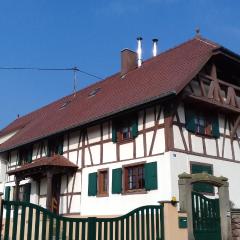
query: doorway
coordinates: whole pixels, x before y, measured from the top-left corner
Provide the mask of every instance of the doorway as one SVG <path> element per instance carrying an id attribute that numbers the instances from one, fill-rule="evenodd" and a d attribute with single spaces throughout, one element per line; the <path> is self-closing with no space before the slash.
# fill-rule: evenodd
<path id="1" fill-rule="evenodd" d="M 53 213 L 58 214 L 59 214 L 59 205 L 60 199 L 61 183 L 61 175 L 59 174 L 55 175 L 54 174 L 52 181 L 52 199 L 51 203 L 52 209 L 51 209 Z"/>

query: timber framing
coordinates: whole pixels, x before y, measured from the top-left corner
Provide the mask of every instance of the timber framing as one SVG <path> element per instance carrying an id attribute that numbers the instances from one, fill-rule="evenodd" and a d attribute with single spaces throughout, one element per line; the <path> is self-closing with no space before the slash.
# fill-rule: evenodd
<path id="1" fill-rule="evenodd" d="M 218 165 L 217 160 L 240 164 L 240 87 L 235 78 L 240 80 L 240 73 L 231 77 L 232 67 L 222 68 L 230 53 L 218 51 L 219 46 L 201 39 L 194 39 L 198 43 L 196 49 L 198 58 L 188 57 L 189 62 L 179 63 L 173 76 L 169 72 L 169 64 L 165 73 L 162 68 L 154 82 L 145 83 L 146 79 L 151 82 L 151 77 L 143 76 L 141 84 L 149 85 L 149 95 L 144 95 L 146 89 L 135 90 L 137 75 L 132 79 L 128 79 L 128 75 L 122 79 L 113 78 L 116 84 L 129 84 L 131 80 L 135 82 L 124 92 L 133 91 L 130 100 L 122 105 L 126 98 L 114 96 L 113 109 L 110 107 L 105 109 L 106 102 L 99 107 L 99 102 L 113 92 L 113 88 L 105 92 L 104 86 L 97 96 L 86 98 L 89 89 L 85 91 L 83 96 L 81 92 L 77 93 L 75 100 L 68 107 L 74 107 L 66 117 L 68 121 L 59 127 L 52 126 L 51 130 L 43 135 L 37 131 L 32 133 L 35 138 L 25 138 L 20 144 L 18 141 L 0 146 L 0 151 L 8 153 L 8 186 L 16 186 L 14 196 L 18 196 L 19 186 L 24 185 L 32 177 L 38 197 L 38 204 L 44 205 L 45 201 L 48 209 L 51 209 L 52 198 L 56 198 L 61 209 L 61 213 L 71 215 L 75 212 L 80 213 L 84 207 L 85 201 L 101 204 L 101 196 L 107 197 L 106 201 L 111 200 L 112 169 L 123 169 L 127 166 L 135 166 L 142 163 L 156 161 L 162 175 L 165 166 L 162 159 L 171 161 L 175 156 L 178 161 L 178 155 L 183 156 L 185 163 L 181 165 L 181 169 L 195 161 L 201 160 Z M 76 167 L 74 169 L 61 166 L 39 166 L 35 168 L 24 169 L 24 166 L 18 166 L 21 148 L 26 145 L 32 148 L 32 166 L 48 156 L 51 138 L 63 139 L 60 154 Z M 97 192 L 96 197 L 88 195 L 89 175 L 94 172 L 97 184 L 99 185 L 99 174 L 100 170 L 107 170 L 109 183 L 107 193 L 102 195 Z M 115 119 L 124 119 L 129 120 L 128 132 L 130 137 L 125 140 L 115 139 L 116 127 L 114 123 Z M 127 174 L 123 171 L 122 180 L 123 194 L 148 194 L 151 198 L 153 191 L 124 191 L 127 189 L 124 180 Z M 52 116 L 51 110 L 48 114 L 57 121 L 58 114 L 63 117 L 64 109 L 59 113 L 58 105 L 53 105 L 56 109 L 56 116 Z M 86 102 L 90 109 L 79 110 L 83 107 Z M 219 125 L 217 135 L 213 130 L 216 125 Z M 145 100 L 134 102 L 135 98 L 140 97 Z M 132 114 L 137 116 L 138 121 L 131 119 Z M 187 108 L 193 115 L 187 117 Z M 180 51 L 179 59 L 181 59 L 184 51 Z M 172 64 L 175 55 L 169 59 Z M 236 56 L 232 56 L 231 61 L 235 61 Z M 172 155 L 167 152 L 173 152 L 180 153 Z M 89 110 L 93 112 L 88 119 Z M 180 170 L 180 166 L 176 166 L 176 171 Z M 192 123 L 193 128 L 189 127 L 188 123 Z M 199 42 L 205 46 L 199 47 Z M 74 123 L 71 118 L 77 118 Z M 181 71 L 184 71 L 184 75 L 180 75 Z M 79 104 L 78 93 L 81 100 Z M 55 148 L 60 148 L 56 143 Z M 57 186 L 55 190 L 53 184 Z M 165 77 L 169 75 L 169 79 Z"/>

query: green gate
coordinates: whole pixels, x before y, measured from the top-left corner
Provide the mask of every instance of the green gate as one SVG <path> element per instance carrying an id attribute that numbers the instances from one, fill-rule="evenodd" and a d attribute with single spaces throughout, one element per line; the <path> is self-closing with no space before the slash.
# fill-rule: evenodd
<path id="1" fill-rule="evenodd" d="M 37 205 L 25 202 L 5 201 L 3 199 L 1 209 L 1 219 L 0 223 L 2 231 L 1 233 L 0 240 L 53 240 L 130 240 L 164 240 L 163 205 L 153 206 L 146 206 L 138 208 L 121 217 L 111 218 L 70 218 L 57 215 Z"/>
<path id="2" fill-rule="evenodd" d="M 192 192 L 192 204 L 193 224 L 193 228 L 195 240 L 221 240 L 220 215 L 219 206 L 219 199 L 210 199 L 201 194 L 196 192 Z"/>

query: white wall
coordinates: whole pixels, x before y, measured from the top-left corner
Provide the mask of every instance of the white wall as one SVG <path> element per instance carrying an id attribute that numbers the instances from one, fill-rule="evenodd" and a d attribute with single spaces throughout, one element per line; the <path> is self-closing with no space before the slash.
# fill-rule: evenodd
<path id="1" fill-rule="evenodd" d="M 7 158 L 7 154 L 1 153 L 0 156 L 0 192 L 2 193 L 4 190 L 5 183 L 7 180 L 7 174 L 6 176 L 7 168 L 7 163 L 8 165 Z"/>
<path id="2" fill-rule="evenodd" d="M 171 187 L 172 191 L 171 194 L 178 197 L 178 175 L 184 172 L 190 173 L 190 162 L 195 162 L 211 164 L 213 165 L 213 174 L 216 176 L 223 176 L 229 178 L 229 186 L 230 200 L 234 203 L 236 208 L 240 208 L 240 189 L 239 185 L 240 181 L 240 164 L 235 162 L 228 162 L 225 160 L 216 159 L 207 157 L 203 157 L 199 156 L 176 152 L 170 152 L 171 164 Z M 217 190 L 216 195 L 217 197 Z"/>
<path id="3" fill-rule="evenodd" d="M 103 166 L 109 169 L 109 196 L 107 197 L 88 196 L 88 173 L 94 172 L 104 167 L 100 166 L 89 167 L 84 169 L 83 168 L 82 183 L 81 214 L 86 215 L 121 215 L 126 213 L 138 207 L 151 204 L 156 205 L 161 200 L 170 200 L 172 196 L 171 193 L 171 184 L 170 170 L 171 172 L 170 163 L 170 158 L 168 153 L 155 157 L 151 157 L 128 161 L 109 164 Z M 140 194 L 111 194 L 112 184 L 112 169 L 119 168 L 127 164 L 137 163 L 142 161 L 151 162 L 157 162 L 158 166 L 158 190 L 153 190 L 146 193 Z"/>

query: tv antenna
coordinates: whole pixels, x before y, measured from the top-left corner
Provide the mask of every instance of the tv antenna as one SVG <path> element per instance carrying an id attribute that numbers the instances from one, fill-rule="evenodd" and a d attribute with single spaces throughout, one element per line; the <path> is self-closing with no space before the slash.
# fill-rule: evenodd
<path id="1" fill-rule="evenodd" d="M 97 80 L 101 80 L 104 79 L 94 74 L 92 74 L 88 72 L 82 70 L 75 66 L 76 67 L 70 68 L 49 68 L 31 67 L 0 67 L 0 70 L 27 70 L 44 71 L 72 71 L 73 73 L 73 92 L 74 96 L 76 95 L 77 87 L 76 88 L 77 82 L 77 72 L 79 72 L 85 75 L 87 75 L 99 79 Z"/>

